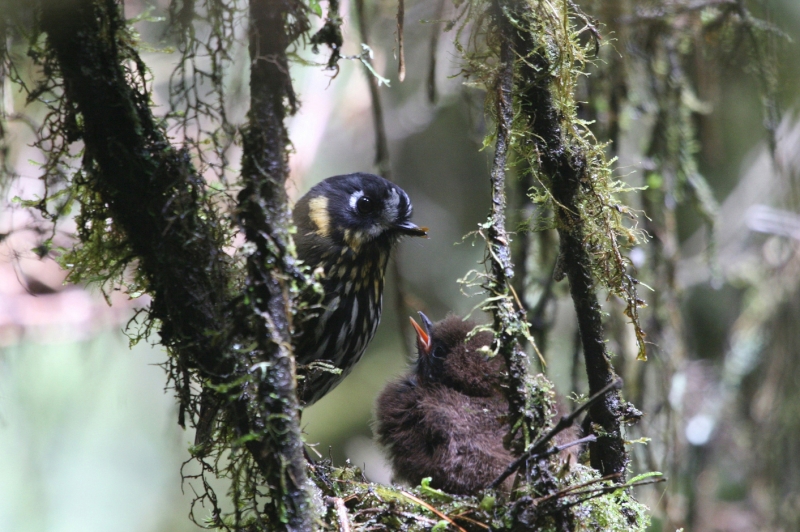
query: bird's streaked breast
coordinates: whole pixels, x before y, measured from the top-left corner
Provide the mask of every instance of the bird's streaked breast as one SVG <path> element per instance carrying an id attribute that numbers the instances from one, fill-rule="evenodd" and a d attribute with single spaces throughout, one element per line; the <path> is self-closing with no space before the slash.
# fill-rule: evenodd
<path id="1" fill-rule="evenodd" d="M 323 309 L 313 330 L 313 338 L 302 339 L 302 344 L 318 346 L 311 355 L 301 352 L 296 353 L 300 363 L 308 363 L 314 360 L 324 360 L 332 363 L 343 370 L 337 381 L 344 377 L 358 361 L 375 333 L 381 317 L 383 274 L 387 253 L 379 252 L 370 257 L 360 259 L 352 253 L 337 254 L 336 259 L 329 262 L 325 269 L 326 277 L 323 282 L 327 296 L 322 304 Z"/>

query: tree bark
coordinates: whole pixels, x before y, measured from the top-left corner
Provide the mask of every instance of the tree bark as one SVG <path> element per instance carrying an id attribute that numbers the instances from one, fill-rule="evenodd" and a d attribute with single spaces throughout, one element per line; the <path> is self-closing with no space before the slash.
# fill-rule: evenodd
<path id="1" fill-rule="evenodd" d="M 147 281 L 147 288 L 153 297 L 151 316 L 161 322 L 161 340 L 182 367 L 196 370 L 201 378 L 220 384 L 250 374 L 233 409 L 234 423 L 269 486 L 269 501 L 263 508 L 272 530 L 311 531 L 312 523 L 300 434 L 289 321 L 290 289 L 285 283 L 294 266 L 288 236 L 289 214 L 285 192 L 287 136 L 283 122 L 285 100 L 294 104 L 285 51 L 288 44 L 287 2 L 256 0 L 251 3 L 252 107 L 243 163 L 245 187 L 240 198 L 240 218 L 248 239 L 257 249 L 248 260 L 247 288 L 252 314 L 233 318 L 228 259 L 222 250 L 224 236 L 217 214 L 204 202 L 205 183 L 193 167 L 188 154 L 173 149 L 152 116 L 143 82 L 144 66 L 121 39 L 125 25 L 117 4 L 112 0 L 42 1 L 42 26 L 63 81 L 67 100 L 66 109 L 82 116 L 80 135 L 85 143 L 84 175 L 88 186 L 97 192 L 113 217 L 113 222 L 125 235 Z M 237 333 L 257 340 L 257 349 L 246 356 L 229 356 L 230 346 Z M 133 62 L 138 70 L 125 70 L 125 61 Z"/>
<path id="2" fill-rule="evenodd" d="M 508 153 L 511 142 L 511 131 L 513 122 L 514 52 L 510 39 L 503 39 L 500 50 L 500 69 L 496 84 L 497 135 L 491 173 L 491 186 L 492 200 L 487 231 L 487 244 L 489 248 L 490 276 L 486 287 L 492 297 L 496 299 L 492 306 L 493 327 L 496 332 L 495 344 L 500 355 L 505 358 L 508 369 L 506 395 L 509 402 L 509 414 L 512 428 L 508 438 L 510 443 L 520 427 L 524 428 L 524 437 L 517 440 L 516 452 L 521 453 L 533 435 L 527 433 L 527 429 L 535 425 L 538 417 L 529 407 L 526 381 L 528 371 L 527 356 L 519 344 L 524 325 L 521 321 L 524 314 L 524 309 L 515 310 L 510 291 L 510 283 L 514 273 L 511 257 L 510 240 L 505 226 L 506 192 L 505 179 Z"/>
<path id="3" fill-rule="evenodd" d="M 118 31 L 125 24 L 116 4 L 109 0 L 42 1 L 42 27 L 48 36 L 48 43 L 63 78 L 67 110 L 83 117 L 80 134 L 85 144 L 83 180 L 98 193 L 112 214 L 114 226 L 124 233 L 146 277 L 152 297 L 151 316 L 161 321 L 161 343 L 178 354 L 183 363 L 216 378 L 227 375 L 232 366 L 222 355 L 226 349 L 227 336 L 225 332 L 230 321 L 225 309 L 228 299 L 228 259 L 221 249 L 223 236 L 215 213 L 200 200 L 204 192 L 204 182 L 193 167 L 187 154 L 174 149 L 156 124 L 148 106 L 148 94 L 130 84 L 122 64 Z M 139 75 L 144 73 L 144 65 L 138 63 Z"/>
<path id="4" fill-rule="evenodd" d="M 577 316 L 586 364 L 590 396 L 617 379 L 606 350 L 601 314 L 591 268 L 592 258 L 585 246 L 585 231 L 579 204 L 582 187 L 592 179 L 587 172 L 586 154 L 577 146 L 567 145 L 559 113 L 554 104 L 550 86 L 551 67 L 544 53 L 533 40 L 531 32 L 517 26 L 533 15 L 526 13 L 527 4 L 518 0 L 497 0 L 497 22 L 502 38 L 508 41 L 515 55 L 526 60 L 517 62 L 515 94 L 518 94 L 522 120 L 536 149 L 541 170 L 549 178 L 549 187 L 554 199 L 556 222 L 560 239 L 560 262 L 569 281 L 571 293 Z M 590 445 L 591 464 L 604 475 L 619 473 L 624 478 L 628 458 L 621 432 L 621 418 L 625 407 L 617 390 L 609 393 L 592 407 L 589 414 L 593 423 L 600 426 L 601 431 L 596 442 Z"/>
<path id="5" fill-rule="evenodd" d="M 291 348 L 291 307 L 294 282 L 302 283 L 302 277 L 295 267 L 289 234 L 290 214 L 284 183 L 288 175 L 288 134 L 284 122 L 287 104 L 292 112 L 296 105 L 286 54 L 291 38 L 287 33 L 287 22 L 293 11 L 304 7 L 292 1 L 272 0 L 250 0 L 249 46 L 251 65 L 249 123 L 244 135 L 242 176 L 245 186 L 239 195 L 239 218 L 248 241 L 256 247 L 247 260 L 247 290 L 255 320 L 250 332 L 259 344 L 253 355 L 254 366 L 261 368 L 250 374 L 253 380 L 236 407 L 237 417 L 248 419 L 243 414 L 250 410 L 251 427 L 261 438 L 246 443 L 274 493 L 265 508 L 272 530 L 312 530 L 312 522 L 303 447 L 299 426 L 299 407 L 296 393 L 295 362 Z"/>

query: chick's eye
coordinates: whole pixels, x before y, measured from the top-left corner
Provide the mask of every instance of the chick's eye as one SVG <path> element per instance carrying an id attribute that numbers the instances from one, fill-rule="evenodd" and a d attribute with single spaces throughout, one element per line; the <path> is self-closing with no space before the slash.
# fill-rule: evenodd
<path id="1" fill-rule="evenodd" d="M 376 208 L 376 202 L 365 196 L 361 196 L 356 203 L 356 208 L 359 214 L 366 215 L 370 214 L 374 212 Z"/>
<path id="2" fill-rule="evenodd" d="M 438 346 L 434 348 L 432 352 L 432 356 L 437 359 L 443 359 L 445 354 L 445 350 L 443 346 Z"/>

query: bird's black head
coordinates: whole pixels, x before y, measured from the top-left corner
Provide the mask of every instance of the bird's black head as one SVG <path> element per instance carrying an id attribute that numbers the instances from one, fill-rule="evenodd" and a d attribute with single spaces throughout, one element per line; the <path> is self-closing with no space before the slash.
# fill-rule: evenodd
<path id="1" fill-rule="evenodd" d="M 449 314 L 445 319 L 434 324 L 420 311 L 423 327 L 411 319 L 417 334 L 418 358 L 416 364 L 416 373 L 419 384 L 440 384 L 451 388 L 470 396 L 488 397 L 501 393 L 500 384 L 505 365 L 502 357 L 489 357 L 484 350 L 492 344 L 493 334 L 488 331 L 482 331 L 470 336 L 477 324 Z"/>
<path id="2" fill-rule="evenodd" d="M 388 248 L 402 236 L 426 236 L 427 230 L 411 223 L 412 206 L 407 194 L 399 187 L 381 177 L 364 173 L 351 174 L 329 177 L 315 186 L 298 201 L 293 214 L 295 223 L 298 227 L 298 237 L 316 242 L 316 246 L 348 247 L 358 255 L 364 248 L 375 247 Z"/>

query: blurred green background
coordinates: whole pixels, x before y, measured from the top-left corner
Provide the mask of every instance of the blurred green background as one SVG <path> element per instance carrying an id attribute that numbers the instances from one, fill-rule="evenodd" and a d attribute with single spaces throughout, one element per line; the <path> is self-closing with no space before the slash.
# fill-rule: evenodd
<path id="1" fill-rule="evenodd" d="M 0 529 L 7 531 L 93 531 L 192 530 L 187 523 L 188 500 L 180 491 L 180 465 L 186 458 L 191 436 L 177 427 L 174 400 L 164 392 L 164 374 L 155 364 L 163 361 L 163 352 L 144 345 L 129 351 L 126 339 L 118 332 L 107 329 L 84 341 L 48 343 L 44 337 L 23 339 L 19 344 L 4 347 L 0 366 Z"/>

